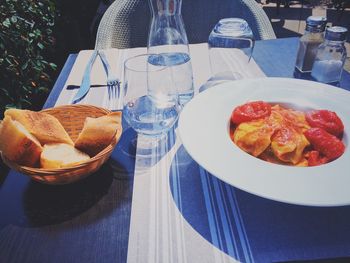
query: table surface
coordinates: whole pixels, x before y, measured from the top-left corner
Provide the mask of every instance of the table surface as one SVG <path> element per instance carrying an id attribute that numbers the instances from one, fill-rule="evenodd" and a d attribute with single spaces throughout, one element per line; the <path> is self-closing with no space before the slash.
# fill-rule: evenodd
<path id="1" fill-rule="evenodd" d="M 102 167 L 98 172 L 79 182 L 70 185 L 60 186 L 50 186 L 31 181 L 28 177 L 11 170 L 5 174 L 0 174 L 0 262 L 126 262 L 127 254 L 133 186 L 133 180 L 123 180 L 116 178 L 111 163 L 122 163 L 123 173 L 133 174 L 135 158 L 121 159 L 116 152 L 112 154 L 111 161 Z M 293 77 L 298 38 L 287 38 L 274 40 L 257 41 L 254 52 L 254 59 L 268 77 Z M 63 87 L 76 58 L 75 54 L 69 56 L 44 107 L 53 107 Z M 350 73 L 344 72 L 339 86 L 350 91 Z M 129 133 L 123 135 L 118 147 L 123 147 L 123 143 L 137 135 L 129 129 Z"/>

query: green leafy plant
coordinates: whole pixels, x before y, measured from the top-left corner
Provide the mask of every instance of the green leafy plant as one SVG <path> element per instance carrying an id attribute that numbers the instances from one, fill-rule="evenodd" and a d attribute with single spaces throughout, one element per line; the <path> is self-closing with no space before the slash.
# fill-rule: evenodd
<path id="1" fill-rule="evenodd" d="M 48 61 L 53 51 L 54 42 L 53 31 L 56 13 L 55 2 L 51 0 L 2 0 L 0 4 L 0 117 L 2 119 L 4 110 L 10 107 L 34 109 L 40 109 L 45 99 L 53 84 L 52 75 L 56 69 L 56 65 Z"/>

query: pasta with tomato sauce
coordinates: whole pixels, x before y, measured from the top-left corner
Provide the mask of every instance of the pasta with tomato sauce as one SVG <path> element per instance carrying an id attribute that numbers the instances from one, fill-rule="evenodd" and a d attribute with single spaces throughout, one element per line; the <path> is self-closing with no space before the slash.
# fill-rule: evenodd
<path id="1" fill-rule="evenodd" d="M 317 110 L 306 112 L 299 111 L 284 107 L 278 104 L 272 105 L 263 101 L 253 101 L 239 106 L 234 109 L 231 115 L 230 135 L 232 140 L 239 148 L 252 155 L 263 160 L 274 163 L 297 166 L 315 166 L 330 162 L 340 157 L 345 152 L 345 146 L 341 140 L 344 130 L 344 126 L 341 120 L 334 111 L 322 110 Z"/>

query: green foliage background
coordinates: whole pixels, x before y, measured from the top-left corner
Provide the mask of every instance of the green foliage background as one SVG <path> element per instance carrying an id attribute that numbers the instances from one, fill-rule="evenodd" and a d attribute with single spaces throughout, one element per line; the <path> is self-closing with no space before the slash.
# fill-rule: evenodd
<path id="1" fill-rule="evenodd" d="M 24 108 L 36 110 L 41 109 L 42 105 L 54 82 L 51 77 L 56 69 L 56 65 L 48 60 L 52 55 L 55 40 L 53 36 L 53 29 L 55 24 L 56 10 L 55 1 L 47 0 L 1 0 L 0 7 L 0 119 L 2 119 L 4 110 L 9 107 Z"/>

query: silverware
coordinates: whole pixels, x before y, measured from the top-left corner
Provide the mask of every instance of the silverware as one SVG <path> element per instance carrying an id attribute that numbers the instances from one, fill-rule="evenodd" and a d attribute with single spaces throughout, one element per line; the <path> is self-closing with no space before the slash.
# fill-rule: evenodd
<path id="1" fill-rule="evenodd" d="M 107 74 L 107 83 L 109 104 L 109 108 L 112 109 L 120 110 L 121 109 L 120 102 L 121 98 L 120 93 L 120 82 L 118 78 L 113 72 L 109 64 L 106 56 L 103 50 L 99 50 L 98 53 L 102 61 L 104 67 Z"/>
<path id="2" fill-rule="evenodd" d="M 67 85 L 66 89 L 69 90 L 79 89 L 81 86 L 79 85 Z M 89 88 L 96 88 L 105 87 L 108 85 L 104 84 L 93 84 L 89 86 L 91 87 Z"/>
<path id="3" fill-rule="evenodd" d="M 74 97 L 72 103 L 74 104 L 80 101 L 85 97 L 88 92 L 90 88 L 91 81 L 90 76 L 92 67 L 95 61 L 99 51 L 95 50 L 91 56 L 85 69 L 81 85 L 78 91 Z"/>

